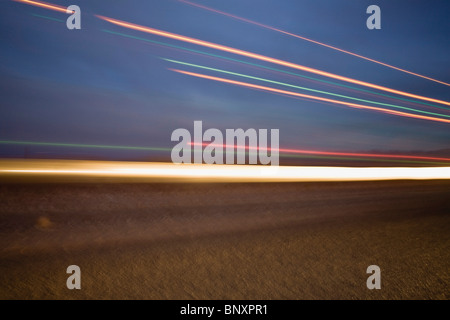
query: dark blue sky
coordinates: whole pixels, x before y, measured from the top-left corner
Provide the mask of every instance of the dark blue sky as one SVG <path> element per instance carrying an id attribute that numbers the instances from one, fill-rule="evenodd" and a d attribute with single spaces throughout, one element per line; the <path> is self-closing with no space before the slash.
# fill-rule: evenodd
<path id="1" fill-rule="evenodd" d="M 297 85 L 435 112 L 450 114 L 448 110 L 384 98 L 224 60 L 121 36 L 103 31 L 116 32 L 260 64 L 326 80 L 314 75 L 194 45 L 122 28 L 96 18 L 94 13 L 253 52 L 404 91 L 450 101 L 449 87 L 397 71 L 326 48 L 194 7 L 174 0 L 85 1 L 75 0 L 54 0 L 49 2 L 66 6 L 74 3 L 82 9 L 82 30 L 68 30 L 65 25 L 66 14 L 5 0 L 0 1 L 0 85 L 1 95 L 0 118 L 0 140 L 167 147 L 175 145 L 170 140 L 171 131 L 181 127 L 192 130 L 194 120 L 203 120 L 204 128 L 280 128 L 280 146 L 290 148 L 343 151 L 380 150 L 429 150 L 450 148 L 450 124 L 407 118 L 292 98 L 173 73 L 167 68 L 175 68 L 229 78 L 224 75 L 172 64 L 160 58 L 168 58 L 251 75 Z M 449 1 L 378 0 L 374 1 L 350 0 L 282 1 L 244 0 L 197 0 L 202 4 L 323 42 L 450 83 L 450 40 Z M 77 153 L 81 152 L 133 158 L 140 154 L 93 150 L 89 151 L 33 147 L 33 152 Z M 373 3 L 381 7 L 382 30 L 367 30 L 366 25 L 366 8 Z M 0 144 L 0 156 L 22 154 L 24 149 Z M 237 80 L 266 85 L 255 81 L 233 78 Z"/>

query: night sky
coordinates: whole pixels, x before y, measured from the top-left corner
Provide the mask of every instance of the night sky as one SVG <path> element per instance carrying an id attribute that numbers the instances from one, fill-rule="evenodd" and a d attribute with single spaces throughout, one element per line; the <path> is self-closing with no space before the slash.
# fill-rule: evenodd
<path id="1" fill-rule="evenodd" d="M 407 74 L 327 48 L 195 7 L 175 0 L 94 0 L 47 1 L 67 7 L 72 4 L 80 6 L 82 14 L 81 30 L 67 30 L 66 25 L 67 14 L 7 0 L 1 0 L 0 5 L 1 48 L 0 53 L 0 140 L 172 148 L 176 143 L 170 140 L 171 132 L 179 127 L 193 131 L 193 120 L 202 120 L 204 128 L 280 129 L 280 147 L 354 152 L 374 150 L 391 151 L 426 151 L 450 148 L 450 124 L 403 117 L 281 95 L 193 77 L 168 70 L 174 68 L 304 93 L 303 91 L 172 63 L 161 58 L 171 59 L 325 91 L 450 115 L 449 107 L 433 103 L 436 107 L 365 93 L 357 90 L 273 71 L 242 63 L 185 50 L 196 50 L 346 85 L 350 84 L 300 71 L 191 44 L 120 27 L 97 18 L 97 14 L 232 47 L 423 96 L 450 101 L 450 90 L 448 86 Z M 319 41 L 446 82 L 450 82 L 450 1 L 378 0 L 374 1 L 354 0 L 279 1 L 249 0 L 195 0 L 201 4 Z M 116 150 L 31 146 L 27 150 L 34 156 L 77 157 L 88 155 L 109 158 L 137 159 L 152 154 L 147 152 Z M 381 30 L 369 30 L 366 26 L 366 7 L 376 3 L 381 9 Z M 24 145 L 0 145 L 0 156 L 24 156 Z M 161 42 L 167 45 L 156 44 L 142 39 Z"/>

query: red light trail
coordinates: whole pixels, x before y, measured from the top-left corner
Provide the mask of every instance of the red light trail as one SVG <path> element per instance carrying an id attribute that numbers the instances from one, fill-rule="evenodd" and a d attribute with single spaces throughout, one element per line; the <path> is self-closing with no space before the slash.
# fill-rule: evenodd
<path id="1" fill-rule="evenodd" d="M 404 159 L 429 160 L 440 161 L 450 161 L 450 158 L 424 156 L 406 155 L 379 154 L 367 153 L 342 152 L 322 151 L 299 149 L 280 148 L 277 150 L 281 153 L 303 154 L 314 155 L 341 156 L 352 157 L 360 157 L 381 158 Z M 224 144 L 206 143 L 198 143 L 192 142 L 188 144 L 193 146 L 197 145 L 208 146 L 223 148 L 231 147 L 232 148 L 236 147 L 237 149 L 254 150 L 258 151 L 261 150 L 267 151 L 271 151 L 270 147 L 265 148 L 246 146 L 236 146 Z"/>

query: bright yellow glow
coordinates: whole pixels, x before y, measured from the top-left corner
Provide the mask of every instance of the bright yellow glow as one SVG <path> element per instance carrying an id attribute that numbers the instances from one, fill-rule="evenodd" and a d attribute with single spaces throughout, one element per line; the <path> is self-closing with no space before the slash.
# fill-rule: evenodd
<path id="1" fill-rule="evenodd" d="M 282 166 L 234 165 L 183 164 L 163 163 L 131 162 L 67 160 L 9 160 L 0 160 L 0 178 L 20 176 L 45 178 L 58 177 L 69 178 L 73 177 L 88 178 L 96 177 L 111 180 L 124 178 L 142 181 L 158 181 L 162 180 L 175 181 L 243 182 L 266 182 L 337 181 L 358 181 L 414 179 L 412 180 L 450 179 L 450 167 L 423 167 L 419 168 L 397 167 L 322 167 Z"/>

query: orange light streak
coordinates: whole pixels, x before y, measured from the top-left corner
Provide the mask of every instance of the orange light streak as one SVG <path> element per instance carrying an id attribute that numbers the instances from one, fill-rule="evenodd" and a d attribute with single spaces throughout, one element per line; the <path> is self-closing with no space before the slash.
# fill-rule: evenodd
<path id="1" fill-rule="evenodd" d="M 39 1 L 29 0 L 13 0 L 13 1 L 27 4 L 44 8 L 48 9 L 65 13 L 67 13 L 67 8 L 62 6 L 57 5 Z"/>
<path id="2" fill-rule="evenodd" d="M 372 88 L 379 90 L 430 102 L 438 103 L 450 106 L 450 102 L 417 95 L 393 89 L 346 77 L 323 71 L 316 69 L 293 63 L 246 51 L 225 46 L 197 39 L 176 34 L 127 22 L 102 16 L 96 15 L 99 18 L 116 25 L 135 30 L 165 37 L 198 45 L 215 49 L 251 58 L 276 64 L 312 73 L 331 78 Z"/>
<path id="3" fill-rule="evenodd" d="M 204 9 L 213 12 L 223 15 L 251 24 L 259 26 L 263 28 L 268 29 L 310 42 L 338 51 L 372 62 L 394 69 L 399 71 L 419 77 L 449 86 L 450 84 L 442 81 L 419 74 L 397 67 L 358 54 L 345 50 L 314 40 L 295 34 L 267 25 L 241 17 L 225 12 L 185 0 L 178 0 L 181 2 Z"/>
<path id="4" fill-rule="evenodd" d="M 450 119 L 443 119 L 439 118 L 407 113 L 393 110 L 370 106 L 352 103 L 331 99 L 325 98 L 289 91 L 268 87 L 232 80 L 211 76 L 196 73 L 174 69 L 168 69 L 175 72 L 206 79 L 237 85 L 260 90 L 282 94 L 327 102 L 348 106 L 354 108 L 371 110 L 406 117 L 435 121 L 439 122 L 450 123 Z"/>

